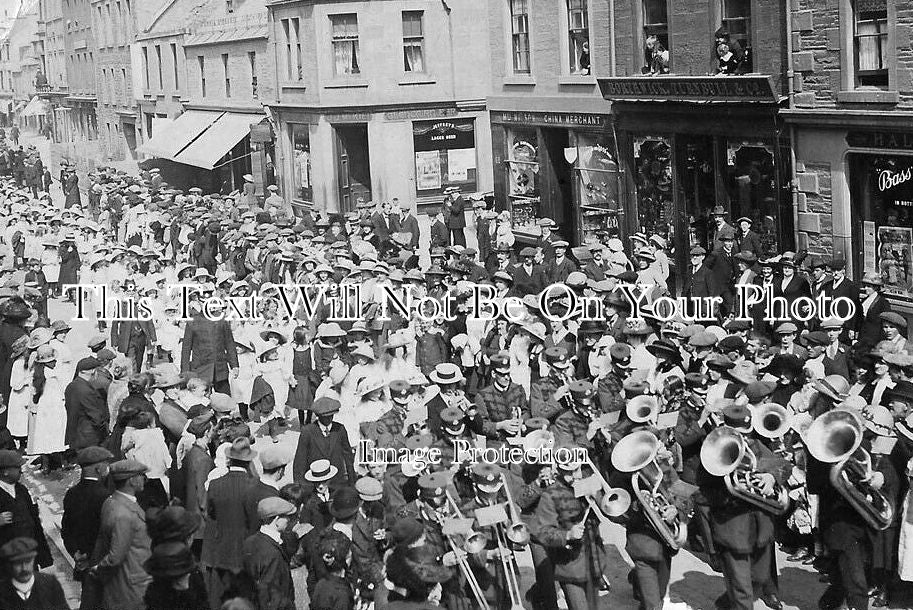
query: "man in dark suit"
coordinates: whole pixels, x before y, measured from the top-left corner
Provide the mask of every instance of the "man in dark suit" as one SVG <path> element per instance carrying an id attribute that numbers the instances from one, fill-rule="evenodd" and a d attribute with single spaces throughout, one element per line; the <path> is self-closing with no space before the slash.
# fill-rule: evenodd
<path id="1" fill-rule="evenodd" d="M 432 218 L 431 233 L 431 248 L 444 248 L 450 245 L 450 241 L 449 232 L 444 217 L 443 210 L 439 210 L 437 214 Z"/>
<path id="2" fill-rule="evenodd" d="M 799 297 L 810 297 L 811 292 L 808 282 L 802 277 L 796 274 L 795 253 L 788 251 L 780 255 L 779 264 L 781 273 L 781 277 L 774 282 L 774 296 L 786 298 L 787 305 L 787 312 L 778 311 L 768 312 L 768 315 L 773 316 L 789 315 L 788 311 L 792 309 L 792 305 Z M 795 321 L 797 325 L 801 326 L 801 322 Z"/>
<path id="3" fill-rule="evenodd" d="M 209 597 L 211 608 L 219 608 L 226 597 L 233 597 L 242 584 L 239 575 L 243 569 L 242 554 L 242 544 L 249 533 L 244 499 L 255 481 L 248 470 L 255 453 L 251 448 L 249 439 L 242 437 L 234 440 L 226 453 L 228 460 L 228 473 L 211 481 L 206 495 L 205 526 L 201 557 L 201 563 Z"/>
<path id="4" fill-rule="evenodd" d="M 690 251 L 691 274 L 685 285 L 684 290 L 685 296 L 703 298 L 712 296 L 714 293 L 712 283 L 712 276 L 710 271 L 704 264 L 706 250 L 699 246 L 695 246 Z"/>
<path id="5" fill-rule="evenodd" d="M 337 471 L 330 483 L 348 483 L 354 486 L 357 476 L 354 467 L 354 456 L 345 427 L 338 422 L 333 421 L 333 415 L 340 410 L 340 401 L 327 397 L 322 397 L 313 402 L 311 410 L 318 420 L 306 425 L 301 429 L 298 444 L 293 463 L 293 477 L 296 482 L 302 482 L 312 463 L 318 460 L 328 460 Z"/>
<path id="6" fill-rule="evenodd" d="M 263 449 L 259 456 L 263 471 L 259 479 L 254 479 L 251 486 L 243 499 L 249 531 L 254 533 L 260 526 L 257 511 L 258 503 L 265 498 L 279 496 L 280 483 L 285 473 L 286 468 L 291 459 L 290 454 L 277 445 Z"/>
<path id="7" fill-rule="evenodd" d="M 108 435 L 109 412 L 105 401 L 93 383 L 97 369 L 102 365 L 98 359 L 90 356 L 80 360 L 76 367 L 76 377 L 67 386 L 64 393 L 65 407 L 67 414 L 67 422 L 65 440 L 69 447 L 73 451 L 92 446 L 100 445 Z"/>
<path id="8" fill-rule="evenodd" d="M 754 253 L 756 257 L 762 256 L 760 236 L 752 230 L 752 222 L 750 218 L 746 217 L 742 217 L 737 220 L 737 225 L 739 229 L 736 241 L 736 251 L 741 252 L 750 252 Z"/>
<path id="9" fill-rule="evenodd" d="M 449 214 L 445 214 L 447 227 L 449 232 L 452 245 L 459 245 L 465 247 L 466 241 L 464 229 L 466 225 L 465 216 L 465 202 L 458 187 L 447 187 L 444 193 L 444 207 L 449 210 Z"/>
<path id="10" fill-rule="evenodd" d="M 727 211 L 723 205 L 716 205 L 711 212 L 711 216 L 714 226 L 710 229 L 712 237 L 711 245 L 712 251 L 716 251 L 722 247 L 722 241 L 720 238 L 722 234 L 731 232 L 734 237 L 736 229 L 726 222 Z"/>
<path id="11" fill-rule="evenodd" d="M 16 538 L 27 537 L 37 541 L 37 563 L 40 568 L 51 566 L 53 562 L 40 519 L 37 506 L 25 486 L 20 482 L 23 459 L 15 450 L 0 450 L 0 546 Z"/>
<path id="12" fill-rule="evenodd" d="M 542 252 L 542 262 L 548 265 L 554 260 L 554 245 L 556 238 L 552 231 L 557 228 L 557 224 L 551 218 L 542 218 L 537 221 L 541 233 L 535 247 Z"/>
<path id="13" fill-rule="evenodd" d="M 191 372 L 212 385 L 213 391 L 230 395 L 229 372 L 234 379 L 239 375 L 237 353 L 233 335 L 229 322 L 225 320 L 212 320 L 198 313 L 186 326 L 182 342 L 181 373 Z M 218 313 L 215 308 L 211 308 L 214 315 Z"/>
<path id="14" fill-rule="evenodd" d="M 725 316 L 732 311 L 734 304 L 734 293 L 733 284 L 736 276 L 737 268 L 733 254 L 735 235 L 732 228 L 727 225 L 718 232 L 715 241 L 721 244 L 705 259 L 704 263 L 710 272 L 712 278 L 711 285 L 713 292 L 711 296 L 722 297 L 721 314 Z"/>
<path id="15" fill-rule="evenodd" d="M 549 283 L 565 282 L 570 273 L 577 271 L 577 264 L 567 256 L 568 242 L 563 240 L 558 240 L 551 243 L 552 253 L 551 261 L 547 263 L 548 266 L 547 279 Z"/>
<path id="16" fill-rule="evenodd" d="M 7 610 L 70 610 L 61 584 L 55 576 L 37 571 L 35 567 L 35 559 L 38 554 L 38 545 L 34 539 L 21 537 L 12 540 L 0 547 L 0 561 L 4 563 L 5 576 L 0 583 L 0 608 Z"/>
<path id="17" fill-rule="evenodd" d="M 478 249 L 479 260 L 490 272 L 493 265 L 494 260 L 493 251 L 493 237 L 491 233 L 491 223 L 484 199 L 480 199 L 473 202 L 473 207 L 475 223 L 476 238 Z"/>
<path id="18" fill-rule="evenodd" d="M 376 211 L 370 218 L 374 233 L 378 237 L 382 249 L 388 247 L 390 242 L 392 233 L 398 231 L 398 225 L 396 217 L 392 213 L 392 207 L 390 202 L 383 202 L 379 211 Z"/>
<path id="19" fill-rule="evenodd" d="M 289 562 L 289 557 L 279 540 L 282 533 L 288 529 L 290 523 L 297 511 L 294 505 L 280 497 L 269 497 L 260 501 L 257 506 L 258 521 L 260 525 L 257 531 L 242 541 L 242 560 L 247 596 L 256 602 L 257 608 L 275 610 L 295 610 L 295 592 Z"/>
<path id="20" fill-rule="evenodd" d="M 112 492 L 106 483 L 109 469 L 109 463 L 114 457 L 109 450 L 96 446 L 81 449 L 75 457 L 81 468 L 81 480 L 66 492 L 63 501 L 63 514 L 61 528 L 61 535 L 65 548 L 75 560 L 74 577 L 82 582 L 81 600 L 80 608 L 96 608 L 100 600 L 97 584 L 93 579 L 84 577 L 89 558 L 94 549 L 101 525 L 101 514 L 104 503 Z"/>
<path id="21" fill-rule="evenodd" d="M 832 299 L 837 299 L 843 297 L 847 298 L 854 304 L 856 315 L 852 319 L 847 321 L 841 334 L 841 341 L 845 343 L 850 343 L 851 339 L 848 331 L 855 328 L 858 324 L 861 308 L 859 300 L 860 292 L 860 287 L 846 277 L 846 260 L 840 257 L 836 257 L 830 261 L 830 266 L 833 280 L 830 289 L 830 295 Z"/>
<path id="22" fill-rule="evenodd" d="M 419 246 L 420 236 L 420 230 L 417 218 L 412 214 L 409 202 L 405 201 L 400 202 L 394 197 L 394 203 L 398 203 L 399 211 L 399 217 L 397 220 L 397 231 L 401 233 L 410 233 L 410 239 L 408 243 L 404 244 L 407 250 L 415 252 Z"/>
<path id="23" fill-rule="evenodd" d="M 825 349 L 823 360 L 825 375 L 840 375 L 847 379 L 850 379 L 850 352 L 846 345 L 840 341 L 844 323 L 834 318 L 827 318 L 820 323 L 819 328 L 827 333 L 829 342 Z"/>
<path id="24" fill-rule="evenodd" d="M 111 343 L 121 353 L 125 355 L 133 361 L 136 373 L 142 371 L 147 347 L 153 350 L 156 344 L 156 334 L 154 326 L 151 320 L 146 320 L 132 319 L 134 320 L 113 321 L 111 329 Z"/>
<path id="25" fill-rule="evenodd" d="M 546 275 L 542 268 L 534 263 L 536 253 L 536 249 L 532 247 L 527 247 L 522 249 L 520 255 L 522 262 L 514 267 L 511 273 L 514 279 L 514 288 L 521 297 L 529 294 L 538 295 L 547 286 L 547 280 Z"/>
<path id="26" fill-rule="evenodd" d="M 860 306 L 857 339 L 854 345 L 855 351 L 860 354 L 864 354 L 870 351 L 882 338 L 882 321 L 880 317 L 882 313 L 890 311 L 890 304 L 881 293 L 883 282 L 880 274 L 876 272 L 870 272 L 865 275 L 861 283 L 863 296 Z"/>

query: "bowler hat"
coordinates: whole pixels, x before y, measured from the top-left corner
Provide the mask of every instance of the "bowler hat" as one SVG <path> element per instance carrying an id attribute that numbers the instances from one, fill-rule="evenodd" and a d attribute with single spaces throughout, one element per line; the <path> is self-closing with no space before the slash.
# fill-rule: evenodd
<path id="1" fill-rule="evenodd" d="M 143 564 L 145 571 L 154 578 L 170 579 L 180 577 L 193 572 L 196 568 L 196 563 L 190 549 L 184 541 L 169 541 L 154 546 L 151 555 Z"/>
<path id="2" fill-rule="evenodd" d="M 361 500 L 356 489 L 349 487 L 342 487 L 334 494 L 329 507 L 329 512 L 334 518 L 341 519 L 347 519 L 357 512 L 361 504 Z"/>
<path id="3" fill-rule="evenodd" d="M 251 449 L 250 439 L 243 437 L 235 439 L 227 450 L 226 454 L 229 459 L 241 461 L 250 462 L 257 453 L 257 452 Z"/>

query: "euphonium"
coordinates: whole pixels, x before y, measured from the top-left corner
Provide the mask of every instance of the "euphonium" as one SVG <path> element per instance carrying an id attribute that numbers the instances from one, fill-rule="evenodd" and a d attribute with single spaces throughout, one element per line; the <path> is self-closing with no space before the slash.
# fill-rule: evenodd
<path id="1" fill-rule="evenodd" d="M 730 426 L 722 426 L 711 431 L 705 439 L 701 448 L 700 456 L 702 465 L 711 475 L 723 477 L 728 491 L 734 496 L 776 515 L 784 514 L 790 505 L 787 491 L 783 486 L 775 484 L 772 494 L 768 496 L 762 493 L 756 479 L 757 459 L 742 434 Z"/>
<path id="2" fill-rule="evenodd" d="M 663 486 L 663 472 L 655 459 L 662 444 L 653 433 L 644 430 L 632 432 L 619 441 L 613 450 L 612 457 L 612 464 L 619 472 L 632 472 L 631 481 L 634 494 L 649 522 L 668 547 L 674 550 L 680 549 L 687 539 L 687 525 L 677 516 L 671 523 L 666 521 L 661 514 L 663 508 L 673 504 L 669 499 Z"/>
<path id="3" fill-rule="evenodd" d="M 626 415 L 633 423 L 640 423 L 655 422 L 660 411 L 660 405 L 658 400 L 655 396 L 645 395 L 639 395 L 630 400 L 627 404 L 626 409 Z"/>
<path id="4" fill-rule="evenodd" d="M 789 414 L 786 408 L 776 403 L 763 403 L 754 408 L 752 416 L 752 427 L 760 436 L 771 439 L 781 438 L 790 428 L 790 421 Z"/>
<path id="5" fill-rule="evenodd" d="M 810 454 L 819 461 L 832 464 L 829 480 L 835 488 L 873 529 L 885 530 L 892 521 L 894 509 L 887 497 L 869 483 L 873 473 L 870 454 L 860 447 L 863 437 L 863 424 L 856 413 L 848 409 L 835 409 L 821 415 L 813 421 L 805 434 L 805 442 Z"/>

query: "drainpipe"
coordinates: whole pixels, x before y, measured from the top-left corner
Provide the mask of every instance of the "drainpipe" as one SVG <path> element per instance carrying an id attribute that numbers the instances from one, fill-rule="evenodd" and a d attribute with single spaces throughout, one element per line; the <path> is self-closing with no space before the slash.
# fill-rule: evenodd
<path id="1" fill-rule="evenodd" d="M 609 73 L 611 77 L 617 77 L 616 58 L 616 44 L 615 21 L 616 14 L 615 11 L 615 0 L 609 0 L 609 12 L 610 54 L 610 68 Z"/>
<path id="2" fill-rule="evenodd" d="M 792 9 L 790 1 L 783 4 L 786 12 L 785 16 L 786 32 L 786 57 L 788 96 L 788 107 L 791 111 L 795 106 L 795 74 L 793 65 L 792 16 Z M 799 212 L 798 207 L 799 193 L 798 188 L 796 146 L 797 141 L 795 124 L 790 121 L 790 159 L 792 176 L 790 180 L 792 200 L 794 234 L 798 243 Z"/>

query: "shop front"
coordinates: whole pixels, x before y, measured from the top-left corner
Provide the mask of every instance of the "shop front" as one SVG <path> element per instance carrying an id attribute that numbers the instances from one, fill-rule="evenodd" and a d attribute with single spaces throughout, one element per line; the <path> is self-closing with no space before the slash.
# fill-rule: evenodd
<path id="1" fill-rule="evenodd" d="M 735 226 L 738 218 L 748 217 L 761 242 L 759 257 L 794 249 L 794 227 L 790 180 L 789 142 L 781 136 L 782 126 L 778 119 L 779 103 L 766 77 L 730 77 L 753 80 L 737 88 L 732 80 L 706 77 L 674 77 L 658 79 L 627 77 L 599 80 L 605 98 L 613 101 L 621 162 L 625 176 L 624 187 L 629 231 L 658 235 L 666 241 L 673 264 L 670 286 L 680 290 L 688 279 L 688 253 L 694 245 L 712 251 L 716 228 L 712 215 L 715 207 L 723 207 L 728 224 Z"/>
<path id="2" fill-rule="evenodd" d="M 574 245 L 597 241 L 602 236 L 619 236 L 623 230 L 624 210 L 619 199 L 620 174 L 617 159 L 617 150 L 609 115 L 576 113 L 517 111 L 491 111 L 495 197 L 500 207 L 511 212 L 514 233 L 519 241 L 533 243 L 539 239 L 538 219 L 551 218 L 558 226 L 557 233 Z"/>

